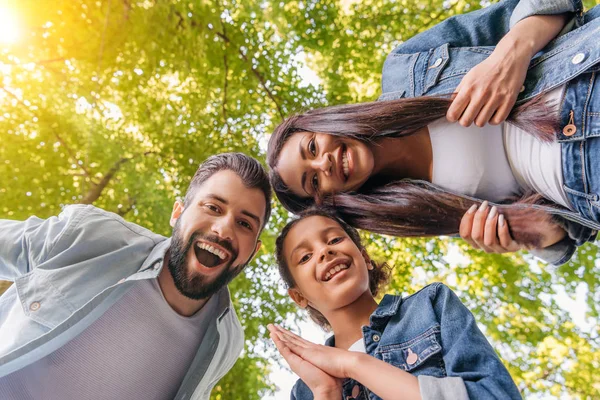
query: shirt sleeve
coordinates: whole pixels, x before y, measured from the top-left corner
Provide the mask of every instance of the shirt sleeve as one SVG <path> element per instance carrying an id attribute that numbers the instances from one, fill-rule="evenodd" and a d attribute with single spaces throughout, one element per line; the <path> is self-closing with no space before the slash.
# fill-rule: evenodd
<path id="1" fill-rule="evenodd" d="M 510 26 L 511 28 L 520 21 L 528 17 L 535 15 L 553 15 L 567 13 L 575 13 L 576 17 L 576 25 L 579 26 L 583 24 L 583 6 L 581 0 L 521 0 L 517 5 L 510 19 Z"/>
<path id="2" fill-rule="evenodd" d="M 67 229 L 72 221 L 70 210 L 68 206 L 59 216 L 43 219 L 33 216 L 24 221 L 6 220 L 0 220 L 0 279 L 12 281 L 36 268 L 44 259 Z"/>
<path id="3" fill-rule="evenodd" d="M 448 377 L 454 377 L 462 379 L 469 399 L 518 399 L 522 398 L 514 382 L 493 348 L 479 329 L 472 314 L 449 288 L 442 284 L 432 285 L 433 291 L 431 299 L 437 317 L 441 327 L 441 335 L 444 363 Z M 441 392 L 446 386 L 435 388 L 435 380 L 431 384 L 431 393 Z M 446 380 L 442 385 L 451 385 L 453 389 L 459 391 L 457 383 Z"/>

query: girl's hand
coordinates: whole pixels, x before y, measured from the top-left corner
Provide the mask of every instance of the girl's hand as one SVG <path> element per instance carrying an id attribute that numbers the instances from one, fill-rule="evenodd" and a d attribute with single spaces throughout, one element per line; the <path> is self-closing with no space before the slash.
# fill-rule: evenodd
<path id="1" fill-rule="evenodd" d="M 499 215 L 496 207 L 489 208 L 487 201 L 484 201 L 478 209 L 476 203 L 466 212 L 461 221 L 459 232 L 461 237 L 473 247 L 477 249 L 481 249 L 488 253 L 501 253 L 514 252 L 527 248 L 514 241 L 509 231 L 508 225 L 503 215 Z"/>
<path id="2" fill-rule="evenodd" d="M 446 116 L 449 122 L 459 122 L 461 126 L 469 127 L 474 121 L 477 126 L 482 127 L 488 123 L 495 125 L 502 123 L 508 116 L 514 105 L 525 80 L 528 67 L 531 60 L 531 52 L 516 49 L 504 48 L 499 45 L 488 58 L 470 70 L 464 77 L 455 92 L 455 96 Z"/>
<path id="3" fill-rule="evenodd" d="M 268 327 L 273 338 L 274 333 L 280 339 L 282 344 L 290 350 L 294 354 L 315 367 L 332 376 L 338 378 L 348 378 L 350 370 L 356 358 L 356 353 L 332 347 L 315 344 L 304 339 L 287 330 L 275 325 L 269 325 Z"/>
<path id="4" fill-rule="evenodd" d="M 289 348 L 296 345 L 289 345 L 289 342 L 282 340 L 283 333 L 271 323 L 268 327 L 270 335 L 280 353 L 288 363 L 293 372 L 297 374 L 310 389 L 313 393 L 314 399 L 334 399 L 339 400 L 342 396 L 342 380 L 325 372 L 300 356 Z"/>

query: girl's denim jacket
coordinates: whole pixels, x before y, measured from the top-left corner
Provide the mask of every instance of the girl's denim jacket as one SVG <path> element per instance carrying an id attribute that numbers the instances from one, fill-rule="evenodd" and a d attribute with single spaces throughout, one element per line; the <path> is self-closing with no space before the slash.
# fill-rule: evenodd
<path id="1" fill-rule="evenodd" d="M 557 265 L 567 262 L 572 256 L 576 247 L 594 239 L 600 226 L 600 203 L 598 193 L 600 177 L 589 173 L 589 163 L 597 163 L 600 152 L 600 140 L 590 141 L 600 134 L 600 80 L 595 79 L 600 66 L 600 5 L 583 14 L 581 0 L 505 0 L 478 11 L 452 17 L 401 44 L 390 53 L 383 67 L 381 101 L 405 97 L 432 96 L 452 93 L 468 71 L 488 57 L 498 42 L 514 24 L 531 15 L 569 13 L 574 17 L 563 31 L 568 31 L 550 43 L 532 59 L 525 83 L 516 103 L 520 104 L 562 85 L 568 85 L 560 107 L 560 131 L 556 134 L 562 150 L 563 168 L 565 192 L 579 213 L 540 206 L 553 214 L 568 234 L 564 240 L 550 247 L 531 252 L 544 260 Z M 563 135 L 562 127 L 574 123 L 578 131 L 570 137 Z"/>
<path id="2" fill-rule="evenodd" d="M 448 287 L 440 283 L 434 283 L 408 297 L 386 295 L 370 318 L 370 325 L 362 327 L 366 352 L 370 355 L 417 376 L 423 400 L 512 399 L 522 399 L 520 394 L 511 377 L 494 350 L 477 326 L 472 314 Z M 346 379 L 343 383 L 343 400 L 380 400 L 376 394 L 352 379 Z M 291 399 L 304 400 L 313 399 L 312 392 L 304 382 L 299 380 L 292 390 Z M 335 339 L 332 335 L 325 344 L 334 347 Z"/>

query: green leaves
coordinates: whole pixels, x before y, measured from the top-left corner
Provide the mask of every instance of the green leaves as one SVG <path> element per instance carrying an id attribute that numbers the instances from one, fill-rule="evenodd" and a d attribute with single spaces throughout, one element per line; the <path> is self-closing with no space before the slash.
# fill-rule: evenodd
<path id="1" fill-rule="evenodd" d="M 87 202 L 123 215 L 127 219 L 167 236 L 171 233 L 168 222 L 173 200 L 183 195 L 199 163 L 213 153 L 239 150 L 263 160 L 269 133 L 285 115 L 324 105 L 376 100 L 383 62 L 392 47 L 450 16 L 481 7 L 476 0 L 428 1 L 413 0 L 317 1 L 197 1 L 63 0 L 48 2 L 17 0 L 7 5 L 17 15 L 22 33 L 18 43 L 0 48 L 0 218 L 24 219 L 33 214 L 43 217 L 58 214 L 63 203 Z M 528 255 L 490 255 L 468 248 L 462 241 L 448 238 L 396 239 L 363 233 L 371 257 L 388 262 L 394 268 L 388 291 L 409 294 L 428 283 L 441 280 L 458 292 L 504 360 L 525 396 L 600 397 L 600 389 L 595 382 L 600 369 L 599 312 L 599 270 L 595 245 L 584 246 L 570 264 L 558 268 L 539 264 Z M 276 389 L 268 377 L 277 357 L 263 326 L 303 316 L 288 298 L 276 270 L 273 254 L 275 236 L 290 216 L 275 202 L 274 215 L 262 237 L 264 245 L 257 258 L 231 286 L 234 304 L 247 333 L 245 354 L 212 393 L 215 399 L 261 399 Z M 588 8 L 597 2 L 585 1 Z"/>

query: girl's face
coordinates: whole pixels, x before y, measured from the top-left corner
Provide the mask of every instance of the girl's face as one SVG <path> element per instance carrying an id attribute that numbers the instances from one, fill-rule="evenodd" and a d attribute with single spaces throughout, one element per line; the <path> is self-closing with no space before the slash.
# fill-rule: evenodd
<path id="1" fill-rule="evenodd" d="M 323 313 L 344 307 L 352 303 L 366 292 L 369 292 L 368 258 L 365 252 L 360 250 L 337 222 L 329 218 L 321 216 L 312 216 L 304 219 L 293 226 L 283 244 L 283 255 L 297 287 L 289 289 L 289 294 L 297 304 L 304 308 L 309 305 Z"/>
<path id="2" fill-rule="evenodd" d="M 364 143 L 354 139 L 340 137 L 321 133 L 298 132 L 291 135 L 284 145 L 280 154 L 276 169 L 283 181 L 295 195 L 305 198 L 314 197 L 317 191 L 321 194 L 329 194 L 356 190 L 368 180 L 374 168 L 374 158 L 371 149 Z"/>

